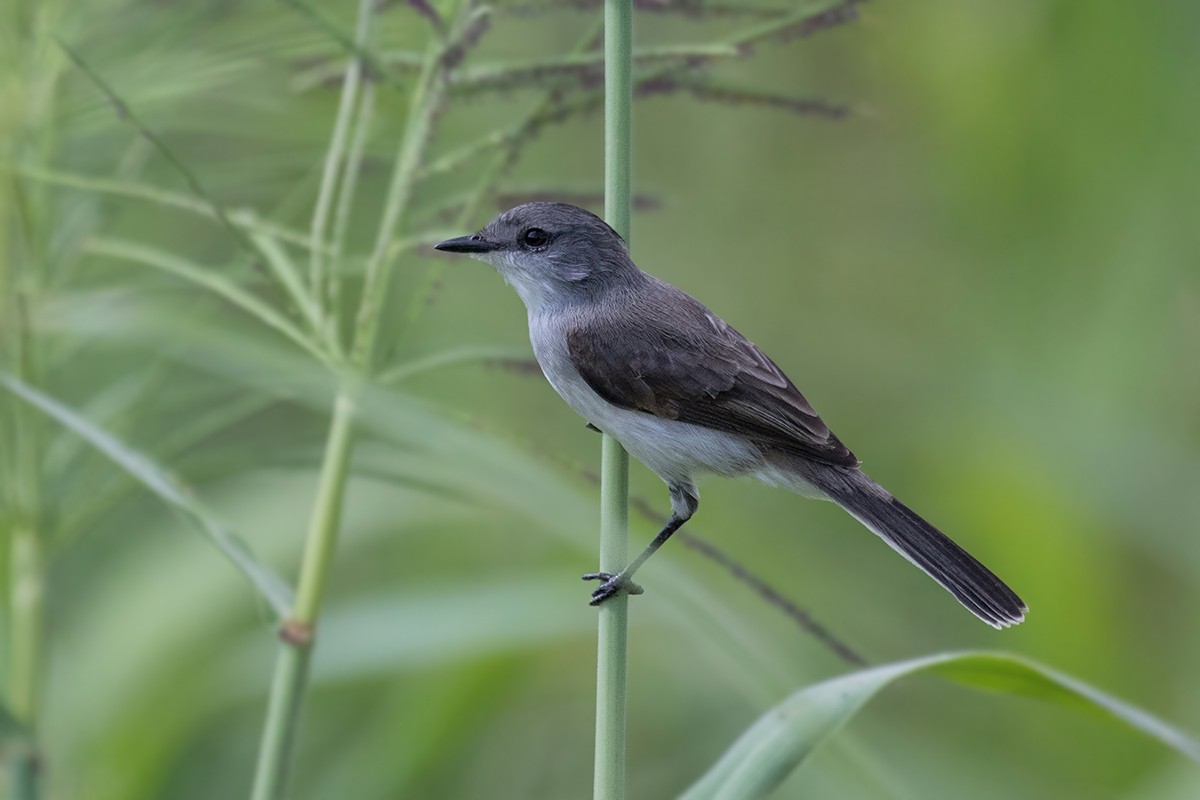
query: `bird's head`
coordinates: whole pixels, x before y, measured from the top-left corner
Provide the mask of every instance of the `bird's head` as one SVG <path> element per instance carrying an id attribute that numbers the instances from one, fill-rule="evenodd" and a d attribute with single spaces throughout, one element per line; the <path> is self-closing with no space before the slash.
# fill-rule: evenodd
<path id="1" fill-rule="evenodd" d="M 515 207 L 499 215 L 477 233 L 444 241 L 434 246 L 438 250 L 465 254 L 492 265 L 517 292 L 531 311 L 557 307 L 588 300 L 616 287 L 626 285 L 640 274 L 630 259 L 624 241 L 610 226 L 597 216 L 581 208 L 564 203 L 532 202 Z"/>

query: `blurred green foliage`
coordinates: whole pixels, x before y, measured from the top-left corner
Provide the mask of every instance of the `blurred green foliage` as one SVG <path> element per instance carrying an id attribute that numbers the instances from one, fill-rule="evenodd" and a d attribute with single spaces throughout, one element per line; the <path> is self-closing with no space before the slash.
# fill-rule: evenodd
<path id="1" fill-rule="evenodd" d="M 747 483 L 709 482 L 693 531 L 728 551 L 876 662 L 950 649 L 1004 647 L 1070 672 L 1194 730 L 1200 726 L 1200 547 L 1200 226 L 1196 226 L 1200 84 L 1195 80 L 1200 6 L 970 1 L 864 5 L 860 22 L 713 67 L 738 85 L 850 104 L 841 122 L 676 95 L 646 98 L 635 110 L 635 187 L 661 206 L 634 219 L 635 260 L 702 299 L 776 358 L 877 478 L 991 566 L 1030 603 L 1029 621 L 1003 635 L 986 628 L 837 509 Z M 337 99 L 335 86 L 299 87 L 297 76 L 343 53 L 310 18 L 281 3 L 17 2 L 0 25 L 0 282 L 4 369 L 18 361 L 17 327 L 32 339 L 32 382 L 171 469 L 281 575 L 294 574 L 316 478 L 330 391 L 328 375 L 276 333 L 179 278 L 86 250 L 90 236 L 120 238 L 180 255 L 282 302 L 221 227 L 163 204 L 32 177 L 14 165 L 188 192 L 180 177 L 53 45 L 52 32 L 74 45 L 226 207 L 306 231 Z M 429 369 L 371 397 L 323 624 L 293 789 L 298 798 L 584 798 L 590 785 L 595 619 L 577 575 L 594 567 L 597 440 L 537 376 L 491 364 Z M 238 573 L 181 519 L 81 441 L 5 398 L 0 458 L 5 538 L 23 522 L 32 477 L 15 466 L 16 417 L 38 446 L 37 521 L 48 537 L 42 731 L 52 798 L 234 798 L 247 792 L 271 668 L 269 613 Z M 1122 728 L 1072 711 L 917 681 L 883 696 L 783 786 L 780 798 L 1182 798 L 1200 795 L 1195 766 Z M 631 603 L 630 796 L 666 798 L 686 788 L 765 707 L 844 665 L 717 567 L 673 544 L 641 573 L 648 594 Z M 472 345 L 526 352 L 524 315 L 516 297 L 486 268 L 415 253 L 401 258 L 392 291 L 408 299 L 438 266 L 439 288 L 411 331 L 389 318 L 392 364 Z M 545 128 L 511 169 L 505 192 L 599 191 L 603 153 L 598 116 Z M 592 12 L 505 13 L 503 2 L 474 58 L 499 64 L 562 51 L 592 24 Z M 382 83 L 350 249 L 367 252 L 405 107 L 404 92 Z M 521 110 L 530 93 L 516 90 L 455 101 L 440 120 L 433 154 L 450 153 Z M 641 13 L 638 41 L 708 41 L 731 24 L 726 17 Z M 473 186 L 471 162 L 420 187 L 427 228 L 449 224 L 436 210 Z M 381 49 L 419 49 L 427 23 L 402 4 L 379 15 Z M 635 465 L 634 494 L 667 511 L 662 485 Z M 352 3 L 327 9 L 348 30 Z M 634 544 L 653 533 L 653 520 L 637 520 Z M 32 300 L 18 325 L 14 295 Z"/>

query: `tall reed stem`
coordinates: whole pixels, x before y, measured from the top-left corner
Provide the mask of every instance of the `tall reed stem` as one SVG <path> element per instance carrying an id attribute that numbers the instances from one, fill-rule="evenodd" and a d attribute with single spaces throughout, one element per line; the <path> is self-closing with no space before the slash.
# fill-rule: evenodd
<path id="1" fill-rule="evenodd" d="M 292 616 L 284 622 L 280 632 L 281 646 L 272 685 L 253 793 L 254 800 L 274 800 L 283 796 L 292 748 L 304 695 L 315 626 L 326 576 L 332 560 L 340 523 L 341 511 L 353 442 L 354 403 L 349 393 L 344 390 L 337 395 L 301 571 L 301 576 Z"/>
<path id="2" fill-rule="evenodd" d="M 632 143 L 632 44 L 633 0 L 605 0 L 605 215 L 609 224 L 629 242 L 631 209 Z M 623 592 L 600 605 L 598 629 L 597 694 L 594 788 L 594 800 L 622 800 L 625 796 L 626 709 L 628 596 Z M 618 573 L 626 564 L 628 533 L 628 455 L 617 441 L 605 434 L 602 445 L 600 572 Z"/>
<path id="3" fill-rule="evenodd" d="M 13 532 L 11 540 L 11 612 L 10 710 L 14 718 L 28 727 L 28 736 L 14 748 L 10 758 L 11 770 L 11 797 L 15 800 L 36 800 L 40 795 L 40 777 L 41 771 L 37 740 L 39 681 L 44 596 L 41 542 L 35 531 L 27 529 L 19 529 Z"/>
<path id="4" fill-rule="evenodd" d="M 45 572 L 42 486 L 44 441 L 41 421 L 19 405 L 13 408 L 12 439 L 0 446 L 0 458 L 11 458 L 10 473 L 14 478 L 13 510 L 16 524 L 9 529 L 8 580 L 8 709 L 25 733 L 13 744 L 7 761 L 10 766 L 10 795 L 13 800 L 36 800 L 42 795 L 43 781 L 40 733 L 41 677 L 45 672 L 44 633 Z M 13 211 L 11 227 L 1 214 L 0 223 L 13 238 L 0 253 L 0 289 L 8 296 L 0 295 L 0 340 L 8 339 L 14 359 L 12 368 L 20 381 L 37 384 L 43 370 L 34 333 L 40 290 L 48 261 L 42 227 L 48 214 L 44 190 L 31 189 L 14 176 L 12 180 Z M 26 153 L 37 163 L 45 163 L 48 151 L 31 143 L 36 130 L 49 140 L 49 117 L 54 107 L 55 72 L 41 82 L 41 97 L 28 99 L 28 109 L 41 108 L 41 114 L 30 110 L 26 128 L 14 140 L 13 154 Z M 31 40 L 40 44 L 38 37 L 27 31 Z"/>
<path id="5" fill-rule="evenodd" d="M 281 645 L 271 688 L 252 797 L 256 800 L 280 800 L 283 796 L 305 691 L 316 623 L 325 584 L 340 527 L 342 502 L 348 478 L 354 439 L 355 398 L 359 381 L 370 373 L 390 280 L 389 245 L 396 234 L 416 178 L 416 171 L 445 88 L 444 54 L 449 44 L 444 41 L 430 44 L 421 72 L 412 90 L 407 120 L 382 214 L 376 244 L 370 259 L 358 311 L 350 368 L 354 374 L 342 376 L 335 403 L 293 611 L 280 630 Z M 323 287 L 315 284 L 312 291 L 320 292 Z M 342 104 L 344 113 L 354 106 Z"/>

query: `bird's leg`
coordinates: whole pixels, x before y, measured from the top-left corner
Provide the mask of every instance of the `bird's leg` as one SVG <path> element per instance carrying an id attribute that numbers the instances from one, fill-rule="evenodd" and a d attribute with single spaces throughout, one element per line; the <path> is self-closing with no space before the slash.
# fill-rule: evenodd
<path id="1" fill-rule="evenodd" d="M 632 581 L 632 577 L 645 561 L 659 549 L 694 513 L 698 505 L 695 486 L 688 485 L 670 486 L 670 492 L 673 513 L 668 521 L 656 536 L 634 560 L 617 574 L 600 572 L 584 574 L 583 580 L 600 580 L 601 584 L 591 595 L 590 605 L 596 606 L 622 591 L 632 595 L 644 593 L 644 589 Z"/>
<path id="2" fill-rule="evenodd" d="M 642 594 L 644 589 L 630 579 L 636 571 L 686 520 L 673 515 L 653 540 L 641 553 L 638 557 L 620 572 L 616 574 L 601 572 L 584 574 L 583 580 L 600 580 L 601 584 L 591 595 L 590 605 L 598 605 L 621 591 L 631 595 Z"/>

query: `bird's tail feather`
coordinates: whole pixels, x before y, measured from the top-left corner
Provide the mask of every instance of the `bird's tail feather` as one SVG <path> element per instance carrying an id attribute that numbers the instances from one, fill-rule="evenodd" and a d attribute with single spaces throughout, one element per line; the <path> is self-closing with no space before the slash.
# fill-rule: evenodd
<path id="1" fill-rule="evenodd" d="M 861 472 L 830 468 L 804 476 L 850 514 L 955 596 L 961 604 L 985 622 L 998 629 L 1021 623 L 1028 606 L 1013 591 L 989 570 L 954 542 Z"/>

